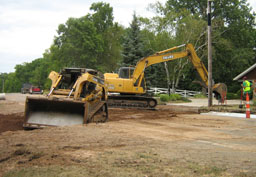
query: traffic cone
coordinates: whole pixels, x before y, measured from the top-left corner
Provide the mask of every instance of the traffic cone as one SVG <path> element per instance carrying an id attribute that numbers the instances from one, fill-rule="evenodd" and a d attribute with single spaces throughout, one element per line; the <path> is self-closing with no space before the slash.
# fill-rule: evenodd
<path id="1" fill-rule="evenodd" d="M 246 93 L 246 118 L 250 118 L 250 108 L 249 97 L 248 93 Z"/>

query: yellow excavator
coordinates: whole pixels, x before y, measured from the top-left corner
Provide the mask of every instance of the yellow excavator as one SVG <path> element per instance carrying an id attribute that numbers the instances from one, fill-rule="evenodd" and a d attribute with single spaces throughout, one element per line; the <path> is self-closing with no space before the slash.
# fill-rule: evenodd
<path id="1" fill-rule="evenodd" d="M 40 128 L 46 126 L 63 126 L 70 125 L 83 124 L 91 122 L 105 122 L 108 118 L 108 113 L 107 100 L 108 96 L 107 91 L 107 87 L 102 74 L 101 75 L 96 71 L 91 69 L 81 68 L 65 68 L 59 73 L 52 71 L 49 75 L 49 77 L 52 81 L 52 85 L 50 91 L 48 95 L 44 97 L 26 97 L 25 114 L 25 119 L 23 125 L 24 129 L 36 128 Z"/>
<path id="2" fill-rule="evenodd" d="M 144 72 L 146 68 L 152 65 L 160 63 L 188 57 L 191 62 L 199 74 L 205 87 L 208 87 L 208 74 L 207 70 L 196 53 L 194 48 L 192 44 L 183 44 L 185 45 L 176 46 L 156 53 L 150 56 L 141 59 L 137 63 L 135 68 L 131 67 L 121 67 L 118 74 L 116 73 L 105 73 L 104 75 L 105 79 L 108 83 L 108 92 L 113 94 L 109 94 L 108 103 L 110 106 L 123 107 L 134 107 L 153 108 L 157 105 L 157 101 L 151 97 L 143 96 L 146 92 L 146 86 L 144 76 Z M 213 92 L 216 98 L 224 100 L 227 92 L 227 86 L 223 83 L 220 83 L 213 85 Z M 185 46 L 185 50 L 178 52 L 173 51 L 177 49 Z"/>

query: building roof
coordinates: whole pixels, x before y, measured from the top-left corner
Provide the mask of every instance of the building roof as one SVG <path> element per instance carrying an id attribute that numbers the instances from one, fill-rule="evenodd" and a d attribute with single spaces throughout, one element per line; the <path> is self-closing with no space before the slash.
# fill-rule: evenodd
<path id="1" fill-rule="evenodd" d="M 241 79 L 247 74 L 251 71 L 256 68 L 256 63 L 250 67 L 246 70 L 235 77 L 233 80 L 240 80 Z"/>

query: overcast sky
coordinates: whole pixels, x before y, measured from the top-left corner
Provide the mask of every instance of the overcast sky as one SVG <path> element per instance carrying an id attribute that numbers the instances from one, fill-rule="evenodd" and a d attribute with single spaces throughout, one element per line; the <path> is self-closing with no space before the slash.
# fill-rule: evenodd
<path id="1" fill-rule="evenodd" d="M 53 41 L 53 39 L 59 24 L 66 22 L 69 17 L 80 17 L 85 15 L 89 12 L 89 8 L 93 2 L 99 2 L 94 0 L 0 0 L 0 73 L 5 72 L 14 72 L 14 68 L 16 64 L 21 64 L 25 62 L 30 62 L 35 59 L 41 57 L 45 50 L 49 48 Z M 118 22 L 124 26 L 128 27 L 132 19 L 132 15 L 134 11 L 139 15 L 145 17 L 152 17 L 154 14 L 146 9 L 150 3 L 154 3 L 158 1 L 163 2 L 167 0 L 143 0 L 145 1 L 137 0 L 100 0 L 108 3 L 113 7 L 114 21 Z M 248 1 L 256 12 L 256 0 L 248 0 Z"/>

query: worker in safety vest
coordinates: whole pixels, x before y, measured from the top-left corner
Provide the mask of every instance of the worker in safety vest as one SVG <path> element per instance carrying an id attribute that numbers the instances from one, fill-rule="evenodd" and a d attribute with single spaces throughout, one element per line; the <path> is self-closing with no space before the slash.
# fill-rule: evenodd
<path id="1" fill-rule="evenodd" d="M 250 82 L 248 81 L 246 76 L 244 77 L 243 78 L 243 83 L 242 85 L 243 89 L 243 93 L 245 97 L 247 92 L 249 95 L 251 91 L 250 85 L 251 86 Z"/>

